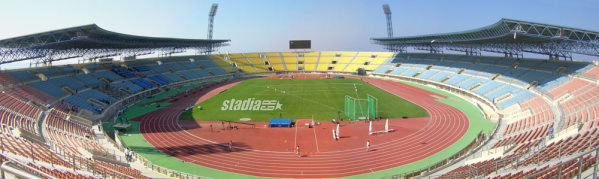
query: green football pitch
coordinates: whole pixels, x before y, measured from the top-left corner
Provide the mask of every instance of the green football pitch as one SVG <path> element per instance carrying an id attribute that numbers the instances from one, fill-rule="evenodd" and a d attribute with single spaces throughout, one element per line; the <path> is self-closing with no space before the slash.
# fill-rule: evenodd
<path id="1" fill-rule="evenodd" d="M 181 120 L 213 120 L 238 121 L 242 118 L 249 118 L 253 121 L 268 121 L 273 118 L 308 119 L 312 118 L 316 121 L 329 121 L 334 118 L 348 119 L 344 112 L 345 96 L 349 96 L 359 99 L 366 99 L 369 94 L 377 99 L 377 118 L 425 117 L 429 115 L 424 109 L 410 102 L 396 96 L 358 79 L 347 78 L 345 79 L 254 79 L 246 80 L 219 94 L 197 105 L 192 109 L 185 112 L 181 115 Z M 356 108 L 367 109 L 366 103 L 357 103 Z"/>

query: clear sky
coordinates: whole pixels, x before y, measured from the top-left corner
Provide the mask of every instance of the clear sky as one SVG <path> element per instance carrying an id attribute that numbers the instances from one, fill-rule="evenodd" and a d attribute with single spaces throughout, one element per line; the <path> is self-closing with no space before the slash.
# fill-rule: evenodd
<path id="1" fill-rule="evenodd" d="M 69 27 L 94 23 L 107 30 L 122 33 L 147 36 L 207 39 L 207 30 L 208 12 L 212 3 L 218 3 L 219 7 L 215 18 L 214 31 L 214 39 L 231 39 L 230 46 L 218 49 L 222 52 L 247 52 L 288 51 L 288 40 L 299 39 L 312 39 L 312 50 L 319 51 L 331 50 L 352 51 L 385 51 L 379 46 L 371 43 L 370 38 L 386 36 L 386 26 L 385 17 L 382 11 L 382 4 L 389 4 L 391 8 L 395 36 L 418 35 L 468 30 L 492 24 L 505 17 L 514 19 L 568 26 L 590 30 L 599 31 L 599 0 L 493 0 L 397 0 L 393 1 L 377 0 L 218 0 L 211 1 L 173 0 L 166 1 L 148 0 L 30 0 L 0 0 L 0 39 Z"/>

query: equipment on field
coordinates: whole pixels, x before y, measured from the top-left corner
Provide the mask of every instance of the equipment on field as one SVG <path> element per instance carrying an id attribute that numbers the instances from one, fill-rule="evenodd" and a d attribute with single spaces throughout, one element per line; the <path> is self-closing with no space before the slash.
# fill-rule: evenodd
<path id="1" fill-rule="evenodd" d="M 351 119 L 349 120 L 367 120 L 374 119 L 377 117 L 378 105 L 378 99 L 370 95 L 367 95 L 367 99 L 360 99 L 345 95 L 345 115 Z"/>
<path id="2" fill-rule="evenodd" d="M 370 121 L 369 128 L 369 135 L 382 133 L 386 133 L 394 131 L 394 129 L 389 129 L 389 122 L 387 118 L 385 124 L 385 129 L 382 131 L 373 131 L 372 126 L 372 121 Z"/>

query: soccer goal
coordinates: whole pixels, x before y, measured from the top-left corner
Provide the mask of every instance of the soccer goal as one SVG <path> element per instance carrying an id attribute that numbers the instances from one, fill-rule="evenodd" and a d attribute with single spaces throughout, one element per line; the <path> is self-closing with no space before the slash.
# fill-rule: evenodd
<path id="1" fill-rule="evenodd" d="M 351 119 L 352 120 L 358 120 L 362 119 L 365 120 L 374 119 L 377 117 L 378 105 L 378 99 L 373 96 L 369 95 L 368 94 L 366 99 L 360 99 L 345 95 L 345 115 Z"/>

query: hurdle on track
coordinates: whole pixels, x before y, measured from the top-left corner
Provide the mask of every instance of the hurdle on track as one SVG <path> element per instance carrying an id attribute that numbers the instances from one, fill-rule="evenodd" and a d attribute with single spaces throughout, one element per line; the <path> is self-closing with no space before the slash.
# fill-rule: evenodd
<path id="1" fill-rule="evenodd" d="M 381 131 L 373 131 L 372 128 L 372 121 L 370 121 L 369 128 L 369 135 L 371 135 L 381 133 L 386 133 L 394 131 L 394 129 L 389 129 L 388 119 L 386 119 L 385 125 L 385 129 Z"/>

